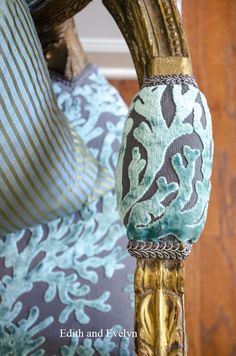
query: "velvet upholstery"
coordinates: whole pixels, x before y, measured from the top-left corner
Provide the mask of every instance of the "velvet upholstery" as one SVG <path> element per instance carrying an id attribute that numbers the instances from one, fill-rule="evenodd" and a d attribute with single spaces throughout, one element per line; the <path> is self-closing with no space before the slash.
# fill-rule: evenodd
<path id="1" fill-rule="evenodd" d="M 132 101 L 125 125 L 119 157 L 116 178 L 116 188 L 120 213 L 127 228 L 127 232 L 129 240 L 143 241 L 174 240 L 193 242 L 197 241 L 205 224 L 210 191 L 210 184 L 213 150 L 211 118 L 205 97 L 198 88 L 190 84 L 173 84 L 152 85 L 142 88 Z M 179 81 L 176 75 L 174 80 Z"/>

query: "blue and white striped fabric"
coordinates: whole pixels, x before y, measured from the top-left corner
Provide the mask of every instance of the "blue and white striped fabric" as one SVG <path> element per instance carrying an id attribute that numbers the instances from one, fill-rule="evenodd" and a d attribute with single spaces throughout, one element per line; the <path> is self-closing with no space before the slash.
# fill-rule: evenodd
<path id="1" fill-rule="evenodd" d="M 52 90 L 49 75 L 44 60 L 40 44 L 28 9 L 25 0 L 0 0 L 0 233 L 4 234 L 70 214 L 79 209 L 94 195 L 93 187 L 96 185 L 98 195 L 110 188 L 112 184 L 98 165 L 82 141 L 69 125 L 67 120 L 58 108 Z M 97 179 L 102 183 L 101 188 L 95 183 Z M 106 177 L 101 180 L 101 173 Z"/>

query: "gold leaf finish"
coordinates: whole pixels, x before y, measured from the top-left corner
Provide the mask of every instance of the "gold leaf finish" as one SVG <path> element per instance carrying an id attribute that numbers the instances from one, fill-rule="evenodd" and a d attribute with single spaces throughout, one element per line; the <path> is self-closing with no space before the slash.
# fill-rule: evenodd
<path id="1" fill-rule="evenodd" d="M 135 351 L 137 356 L 183 356 L 187 354 L 187 346 L 185 332 L 184 307 L 184 265 L 183 261 L 171 260 L 145 259 L 138 259 L 135 277 L 135 329 L 137 333 L 137 337 L 135 343 Z"/>
<path id="2" fill-rule="evenodd" d="M 153 76 L 153 73 L 158 73 L 158 75 L 167 75 L 171 74 L 180 75 L 192 75 L 192 67 L 191 62 L 189 58 L 181 57 L 155 57 L 147 66 L 147 77 L 149 77 Z"/>
<path id="3" fill-rule="evenodd" d="M 137 73 L 140 86 L 147 77 L 164 74 L 191 74 L 192 70 L 190 56 L 187 42 L 181 21 L 181 18 L 174 0 L 103 0 L 103 3 L 114 18 L 125 38 L 130 50 Z"/>

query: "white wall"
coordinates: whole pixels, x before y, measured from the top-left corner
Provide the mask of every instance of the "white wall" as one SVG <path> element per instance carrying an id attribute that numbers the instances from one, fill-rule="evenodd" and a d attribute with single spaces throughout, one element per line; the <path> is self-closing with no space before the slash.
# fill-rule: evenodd
<path id="1" fill-rule="evenodd" d="M 86 8 L 77 15 L 75 19 L 77 30 L 84 48 L 89 57 L 90 60 L 98 65 L 105 75 L 111 78 L 137 78 L 129 51 L 124 39 L 112 17 L 103 5 L 101 0 L 93 0 Z M 177 0 L 180 6 L 181 0 Z"/>

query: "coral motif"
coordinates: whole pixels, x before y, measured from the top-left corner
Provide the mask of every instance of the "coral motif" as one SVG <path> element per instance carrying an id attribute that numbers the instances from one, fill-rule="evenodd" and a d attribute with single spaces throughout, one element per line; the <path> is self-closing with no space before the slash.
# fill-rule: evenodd
<path id="1" fill-rule="evenodd" d="M 93 202 L 76 214 L 42 225 L 0 237 L 0 263 L 3 267 L 0 271 L 1 280 L 0 285 L 0 354 L 22 356 L 30 355 L 39 356 L 47 354 L 48 341 L 47 336 L 47 328 L 50 332 L 60 325 L 64 325 L 73 319 L 80 325 L 89 325 L 93 309 L 102 313 L 111 313 L 112 290 L 105 288 L 93 294 L 101 278 L 105 279 L 116 278 L 116 273 L 125 268 L 125 263 L 128 252 L 122 247 L 120 242 L 125 233 L 125 229 L 121 225 L 117 209 L 114 191 L 110 191 L 98 200 Z M 110 172 L 113 172 L 123 125 L 122 123 L 126 108 L 115 89 L 110 86 L 102 75 L 93 67 L 89 67 L 88 73 L 84 74 L 85 83 L 74 84 L 72 88 L 73 95 L 60 83 L 53 82 L 59 104 L 68 116 L 72 124 L 85 140 L 95 156 L 104 162 Z M 78 355 L 92 355 L 95 351 L 103 355 L 109 354 L 110 349 L 117 347 L 116 343 L 109 340 L 98 340 L 86 349 L 87 340 L 78 346 L 77 340 L 72 340 L 71 346 L 64 346 L 60 354 L 65 355 L 74 355 L 75 349 Z M 129 355 L 127 342 L 123 340 L 120 355 Z M 46 307 L 55 303 L 61 307 L 56 310 Z M 35 289 L 43 294 L 35 298 Z M 46 317 L 41 309 L 41 304 L 47 311 Z M 27 303 L 28 297 L 33 304 L 29 307 Z M 58 342 L 54 340 L 55 348 Z"/>
<path id="2" fill-rule="evenodd" d="M 205 97 L 197 88 L 188 85 L 184 93 L 181 85 L 170 86 L 175 109 L 172 122 L 168 125 L 165 115 L 165 106 L 169 103 L 163 103 L 163 98 L 167 85 L 161 85 L 154 87 L 144 87 L 134 99 L 126 123 L 119 155 L 116 177 L 116 186 L 119 210 L 127 226 L 129 240 L 155 241 L 170 236 L 174 236 L 181 241 L 190 241 L 195 242 L 203 229 L 206 217 L 210 190 L 210 180 L 213 150 L 211 120 Z M 176 153 L 172 154 L 170 161 L 166 161 L 167 151 L 173 148 L 183 138 L 181 150 Z M 199 158 L 201 163 L 201 178 L 194 179 Z M 168 177 L 163 175 L 163 166 L 165 174 L 172 170 L 177 178 L 175 182 Z M 202 148 L 189 146 L 195 144 L 196 136 L 201 143 Z M 129 181 L 129 188 L 127 193 L 124 189 L 124 180 Z M 194 192 L 197 197 L 193 205 L 189 208 L 188 204 L 192 202 Z M 135 142 L 131 148 L 127 145 L 131 139 Z M 191 137 L 188 144 L 184 143 L 187 137 Z M 191 123 L 190 116 L 194 116 Z M 126 157 L 131 157 L 130 162 Z M 169 198 L 168 205 L 165 201 Z"/>
<path id="3" fill-rule="evenodd" d="M 120 145 L 121 138 L 125 117 L 127 113 L 127 107 L 115 88 L 108 84 L 107 80 L 98 72 L 94 72 L 94 67 L 91 65 L 86 69 L 91 71 L 88 82 L 83 85 L 77 85 L 71 88 L 66 87 L 61 83 L 54 80 L 53 88 L 56 95 L 59 107 L 66 115 L 73 127 L 79 131 L 84 141 L 91 150 L 95 158 L 99 160 L 103 165 L 109 169 L 111 174 L 114 174 L 114 170 L 117 160 L 117 152 L 113 152 L 112 147 Z"/>
<path id="4" fill-rule="evenodd" d="M 21 320 L 18 326 L 12 323 L 7 326 L 7 331 L 4 331 L 4 327 L 0 326 L 0 349 L 1 355 L 9 355 L 20 356 L 32 354 L 33 351 L 44 343 L 45 338 L 41 336 L 36 339 L 33 339 L 34 336 L 42 330 L 46 328 L 53 322 L 53 318 L 49 317 L 35 326 L 33 326 L 37 320 L 39 316 L 39 310 L 36 306 L 30 310 L 28 319 Z M 32 355 L 37 356 L 44 355 L 44 349 L 39 349 Z"/>
<path id="5" fill-rule="evenodd" d="M 130 294 L 130 305 L 133 309 L 134 307 L 135 296 L 134 287 L 134 276 L 133 274 L 129 274 L 128 273 L 127 278 L 130 283 L 129 285 L 124 288 L 124 292 L 126 292 Z"/>
<path id="6" fill-rule="evenodd" d="M 22 294 L 31 291 L 34 283 L 41 282 L 47 283 L 48 287 L 45 292 L 44 297 L 45 302 L 52 302 L 57 292 L 64 307 L 59 316 L 59 321 L 64 324 L 73 312 L 81 324 L 88 324 L 89 318 L 84 309 L 86 307 L 94 308 L 107 313 L 111 308 L 106 302 L 110 295 L 110 291 L 104 291 L 99 298 L 92 300 L 88 298 L 90 288 L 87 284 L 82 285 L 78 280 L 77 275 L 84 279 L 93 283 L 98 283 L 97 268 L 103 267 L 107 278 L 111 278 L 115 271 L 125 267 L 122 262 L 127 255 L 121 247 L 115 245 L 124 232 L 120 227 L 118 217 L 111 208 L 115 203 L 115 198 L 111 191 L 104 198 L 103 208 L 101 212 L 97 211 L 96 203 L 90 204 L 90 217 L 87 213 L 86 220 L 74 221 L 75 216 L 69 216 L 61 220 L 57 220 L 47 224 L 47 239 L 43 239 L 44 231 L 42 224 L 30 229 L 7 235 L 4 241 L 0 240 L 0 257 L 5 257 L 5 267 L 14 269 L 14 277 L 7 276 L 3 277 L 0 286 L 1 299 L 0 312 L 1 317 L 0 325 L 7 325 L 20 313 L 22 306 L 21 302 L 14 303 Z M 29 236 L 30 231 L 30 241 L 25 248 L 19 253 L 17 245 Z M 39 254 L 44 255 L 35 265 L 34 262 Z M 75 272 L 66 275 L 64 271 L 71 269 Z M 105 256 L 99 257 L 100 253 L 110 251 Z"/>

